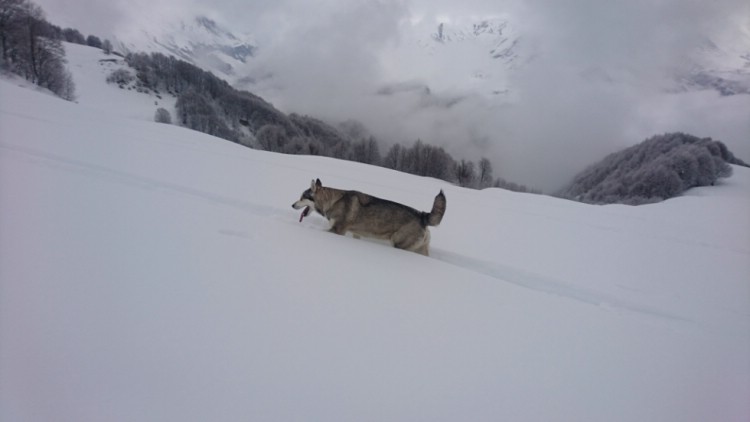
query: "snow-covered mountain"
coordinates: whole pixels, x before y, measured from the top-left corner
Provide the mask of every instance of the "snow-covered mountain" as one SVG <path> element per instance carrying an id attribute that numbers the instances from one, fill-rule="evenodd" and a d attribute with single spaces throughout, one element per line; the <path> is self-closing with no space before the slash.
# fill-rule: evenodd
<path id="1" fill-rule="evenodd" d="M 507 19 L 500 18 L 487 19 L 462 25 L 458 25 L 444 22 L 439 23 L 435 32 L 430 34 L 430 41 L 423 40 L 419 43 L 433 54 L 440 54 L 440 46 L 453 43 L 460 44 L 475 44 L 483 46 L 490 57 L 497 60 L 504 65 L 510 68 L 517 64 L 520 57 L 520 36 Z"/>
<path id="2" fill-rule="evenodd" d="M 103 81 L 112 66 L 125 66 L 93 48 L 68 45 L 68 60 L 78 91 L 78 103 L 66 102 L 17 80 L 0 79 L 0 421 L 348 421 L 612 421 L 746 422 L 750 417 L 750 237 L 750 170 L 741 167 L 716 186 L 689 190 L 684 196 L 648 206 L 593 206 L 540 195 L 519 194 L 498 189 L 471 190 L 378 167 L 320 157 L 284 155 L 250 149 L 174 125 L 153 123 L 156 95 L 121 89 Z M 291 205 L 315 176 L 328 185 L 361 190 L 423 209 L 442 188 L 449 202 L 442 224 L 432 230 L 431 258 L 398 250 L 386 244 L 330 234 L 325 220 L 316 214 L 300 222 Z"/>
<path id="3" fill-rule="evenodd" d="M 512 72 L 523 72 L 527 64 L 540 54 L 516 27 L 509 17 L 499 16 L 479 19 L 457 18 L 439 22 L 421 22 L 402 27 L 401 46 L 388 52 L 385 62 L 392 64 L 390 75 L 393 79 L 384 82 L 384 86 L 418 81 L 436 93 L 450 93 L 464 95 L 473 93 L 507 100 L 506 95 L 514 89 L 510 81 Z M 158 52 L 178 57 L 224 77 L 244 88 L 264 89 L 263 83 L 279 84 L 272 76 L 279 70 L 262 65 L 258 70 L 246 64 L 265 47 L 258 45 L 253 36 L 223 26 L 204 16 L 197 16 L 191 19 L 164 21 L 157 25 L 146 22 L 142 28 L 131 28 L 126 34 L 117 34 L 115 44 L 120 50 Z M 741 31 L 739 37 L 717 40 L 707 39 L 674 66 L 674 84 L 664 89 L 684 91 L 711 89 L 725 95 L 750 94 L 750 34 Z M 598 68 L 581 69 L 582 78 L 587 78 L 594 74 L 596 80 L 605 79 L 616 84 L 621 69 Z"/>
<path id="4" fill-rule="evenodd" d="M 686 91 L 697 89 L 709 89 L 714 90 L 725 96 L 744 94 L 750 94 L 750 29 L 745 33 L 741 32 L 738 37 L 720 44 L 708 38 L 695 48 L 689 56 L 685 58 L 685 66 L 676 72 L 676 79 L 679 89 Z"/>
<path id="5" fill-rule="evenodd" d="M 192 19 L 173 22 L 165 21 L 164 25 L 151 25 L 151 29 L 135 28 L 128 34 L 119 35 L 115 42 L 116 50 L 128 52 L 157 52 L 174 56 L 225 77 L 235 75 L 236 70 L 252 58 L 258 46 L 250 35 L 238 35 L 214 21 L 204 16 L 197 16 Z"/>
<path id="6" fill-rule="evenodd" d="M 523 43 L 521 35 L 508 18 L 501 17 L 476 20 L 468 19 L 439 22 L 416 22 L 404 27 L 399 48 L 392 50 L 384 60 L 388 74 L 392 80 L 387 82 L 384 91 L 402 92 L 397 88 L 406 85 L 423 85 L 434 96 L 443 96 L 448 99 L 441 102 L 451 103 L 450 98 L 478 95 L 489 98 L 500 98 L 505 101 L 505 96 L 511 89 L 509 78 L 512 71 L 522 68 L 532 58 L 535 52 Z"/>

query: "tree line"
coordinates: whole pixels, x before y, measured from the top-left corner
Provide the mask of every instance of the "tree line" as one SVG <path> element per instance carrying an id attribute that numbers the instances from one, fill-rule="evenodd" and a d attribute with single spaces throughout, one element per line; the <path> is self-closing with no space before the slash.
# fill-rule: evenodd
<path id="1" fill-rule="evenodd" d="M 159 53 L 131 53 L 126 56 L 126 61 L 135 74 L 125 69 L 116 70 L 108 78 L 109 82 L 159 96 L 170 95 L 176 98 L 176 115 L 174 121 L 183 126 L 253 148 L 288 154 L 319 155 L 371 164 L 422 176 L 433 177 L 471 188 L 499 187 L 524 192 L 539 192 L 493 176 L 493 166 L 486 157 L 476 163 L 465 160 L 456 160 L 442 148 L 417 140 L 409 147 L 395 143 L 382 155 L 380 141 L 366 130 L 362 123 L 352 120 L 334 125 L 313 117 L 294 113 L 287 115 L 257 95 L 236 89 L 220 78 L 187 62 Z M 157 111 L 156 120 L 164 122 L 174 120 L 162 110 Z"/>

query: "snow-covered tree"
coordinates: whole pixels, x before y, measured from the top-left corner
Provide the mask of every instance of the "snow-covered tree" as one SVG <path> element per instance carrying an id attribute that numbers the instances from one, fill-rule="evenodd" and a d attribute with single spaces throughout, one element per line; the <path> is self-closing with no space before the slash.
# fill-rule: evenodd
<path id="1" fill-rule="evenodd" d="M 164 108 L 161 107 L 156 110 L 154 118 L 156 122 L 161 123 L 171 124 L 172 122 L 171 113 L 170 115 L 169 111 Z"/>

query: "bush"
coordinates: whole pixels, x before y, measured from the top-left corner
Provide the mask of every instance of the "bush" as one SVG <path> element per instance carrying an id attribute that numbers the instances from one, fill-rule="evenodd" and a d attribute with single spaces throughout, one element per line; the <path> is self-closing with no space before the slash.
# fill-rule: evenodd
<path id="1" fill-rule="evenodd" d="M 155 115 L 154 120 L 159 123 L 163 123 L 170 124 L 172 123 L 171 113 L 170 115 L 169 111 L 164 108 L 158 108 L 155 113 Z"/>
<path id="2" fill-rule="evenodd" d="M 123 69 L 118 69 L 109 74 L 106 80 L 109 83 L 114 83 L 120 85 L 126 85 L 132 82 L 135 78 L 129 70 Z"/>

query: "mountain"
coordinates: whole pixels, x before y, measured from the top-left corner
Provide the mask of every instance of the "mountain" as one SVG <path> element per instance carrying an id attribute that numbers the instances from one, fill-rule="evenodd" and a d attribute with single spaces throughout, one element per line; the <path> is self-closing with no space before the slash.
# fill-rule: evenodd
<path id="1" fill-rule="evenodd" d="M 464 67 L 466 62 L 471 64 L 470 71 L 453 77 L 474 79 L 465 86 L 480 85 L 484 94 L 506 94 L 514 88 L 507 81 L 507 76 L 516 71 L 523 72 L 525 64 L 533 60 L 539 53 L 524 42 L 524 38 L 509 19 L 500 17 L 490 19 L 450 21 L 442 22 L 430 29 L 420 26 L 413 28 L 421 33 L 416 43 L 431 56 L 441 57 L 440 66 L 446 67 L 451 66 Z M 665 89 L 680 91 L 713 90 L 724 96 L 750 94 L 750 30 L 740 30 L 732 37 L 705 38 L 693 47 L 672 69 L 674 85 Z M 592 68 L 581 71 L 581 77 L 614 83 L 618 81 L 610 75 L 618 73 L 618 69 Z"/>
<path id="2" fill-rule="evenodd" d="M 67 57 L 78 89 L 78 103 L 68 102 L 0 75 L 0 408 L 1 421 L 233 421 L 240 420 L 531 421 L 747 421 L 750 415 L 750 303 L 748 297 L 750 246 L 750 169 L 735 166 L 734 175 L 713 187 L 692 189 L 681 197 L 642 207 L 597 206 L 497 189 L 469 190 L 437 180 L 331 158 L 285 155 L 250 149 L 182 127 L 152 122 L 155 97 L 104 83 L 111 57 L 93 48 L 70 46 Z M 314 214 L 300 223 L 291 205 L 315 176 L 328 185 L 360 190 L 425 210 L 441 188 L 448 199 L 446 218 L 432 231 L 431 258 L 394 249 L 385 243 L 332 235 L 324 218 Z"/>
<path id="3" fill-rule="evenodd" d="M 384 95 L 415 93 L 422 98 L 419 102 L 430 107 L 434 104 L 451 106 L 465 97 L 474 95 L 507 101 L 506 95 L 511 91 L 509 75 L 533 58 L 533 53 L 522 41 L 521 35 L 509 19 L 502 17 L 475 20 L 450 20 L 434 24 L 430 22 L 417 22 L 404 27 L 399 47 L 390 52 L 387 61 L 398 65 L 387 68 L 389 80 L 377 94 Z M 416 90 L 404 89 L 410 87 L 420 87 Z"/>
<path id="4" fill-rule="evenodd" d="M 230 30 L 221 26 L 216 22 L 204 16 L 197 16 L 191 20 L 174 22 L 161 25 L 150 25 L 157 30 L 138 29 L 131 34 L 118 37 L 115 42 L 116 50 L 127 52 L 159 52 L 167 55 L 171 55 L 223 76 L 230 76 L 235 75 L 235 71 L 255 55 L 258 48 L 252 37 L 248 36 L 237 35 Z"/>
<path id="5" fill-rule="evenodd" d="M 490 57 L 509 67 L 513 67 L 521 56 L 520 50 L 520 36 L 507 19 L 496 18 L 483 20 L 462 25 L 458 25 L 444 22 L 439 23 L 435 32 L 429 35 L 432 43 L 423 41 L 421 45 L 431 50 L 433 54 L 438 53 L 440 45 L 470 43 L 481 45 L 485 48 Z"/>
<path id="6" fill-rule="evenodd" d="M 684 67 L 676 72 L 677 89 L 682 91 L 701 90 L 707 89 L 716 91 L 723 96 L 728 96 L 744 94 L 750 94 L 750 29 L 747 34 L 743 34 L 729 41 L 725 41 L 720 44 L 711 39 L 706 38 L 685 58 Z"/>
<path id="7" fill-rule="evenodd" d="M 391 74 L 392 79 L 385 84 L 422 83 L 436 94 L 452 90 L 454 95 L 465 95 L 472 93 L 507 100 L 514 87 L 509 80 L 513 72 L 522 72 L 525 66 L 539 54 L 525 39 L 509 17 L 500 16 L 480 19 L 456 18 L 437 23 L 421 22 L 403 27 L 402 46 L 391 52 L 391 59 L 405 67 Z M 116 48 L 123 51 L 159 52 L 176 57 L 228 78 L 244 87 L 252 86 L 262 91 L 266 84 L 274 85 L 279 83 L 273 77 L 275 70 L 260 66 L 257 70 L 247 66 L 249 60 L 257 57 L 262 48 L 250 35 L 241 35 L 209 18 L 199 15 L 191 19 L 181 20 L 164 20 L 157 24 L 144 23 L 143 27 L 116 36 Z M 750 93 L 750 34 L 740 31 L 740 36 L 715 40 L 707 38 L 684 57 L 673 69 L 673 85 L 664 89 L 675 91 L 714 90 L 725 96 Z M 620 69 L 595 68 L 582 70 L 581 77 L 618 83 L 611 75 L 620 73 Z"/>
<path id="8" fill-rule="evenodd" d="M 406 43 L 399 53 L 420 61 L 414 63 L 415 79 L 424 79 L 425 67 L 466 67 L 466 71 L 458 75 L 462 79 L 466 79 L 467 83 L 458 82 L 460 89 L 479 86 L 481 91 L 490 95 L 503 93 L 508 89 L 503 80 L 507 71 L 521 66 L 528 57 L 520 45 L 520 35 L 506 18 L 491 18 L 463 24 L 442 23 L 436 26 L 419 25 L 412 27 L 405 36 Z M 228 79 L 244 88 L 264 89 L 264 84 L 274 85 L 278 83 L 273 77 L 274 70 L 261 66 L 257 69 L 247 66 L 248 62 L 259 55 L 263 47 L 257 45 L 252 36 L 237 35 L 237 31 L 227 28 L 204 16 L 197 16 L 192 19 L 175 21 L 166 20 L 159 24 L 144 23 L 142 27 L 116 37 L 115 48 L 125 52 L 158 52 L 182 59 Z M 440 91 L 453 84 L 443 83 L 443 77 L 429 78 L 423 82 Z M 403 84 L 403 75 L 397 75 L 392 83 Z"/>

